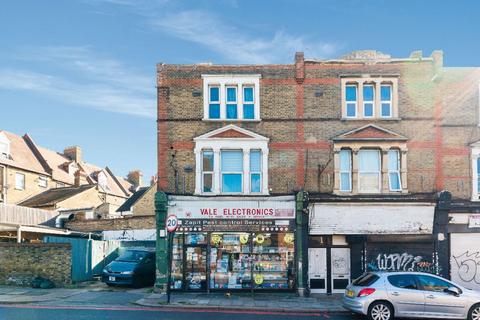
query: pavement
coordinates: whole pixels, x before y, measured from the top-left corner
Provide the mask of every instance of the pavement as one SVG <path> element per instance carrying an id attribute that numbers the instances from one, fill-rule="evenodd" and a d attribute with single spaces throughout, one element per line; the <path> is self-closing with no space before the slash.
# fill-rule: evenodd
<path id="1" fill-rule="evenodd" d="M 93 281 L 65 288 L 41 289 L 7 286 L 0 286 L 0 305 L 29 305 L 41 307 L 55 306 L 60 307 L 93 307 L 106 308 L 115 307 L 150 308 L 159 309 L 163 308 L 183 310 L 194 309 L 217 311 L 227 310 L 234 311 L 243 311 L 247 310 L 268 311 L 286 313 L 300 312 L 313 313 L 323 313 L 327 312 L 338 313 L 346 312 L 341 305 L 341 295 L 312 295 L 308 297 L 299 297 L 294 293 L 217 293 L 181 293 L 175 292 L 171 294 L 171 301 L 167 305 L 166 296 L 154 293 L 152 288 L 145 288 L 135 289 L 122 287 L 116 288 L 109 287 L 102 283 Z"/>

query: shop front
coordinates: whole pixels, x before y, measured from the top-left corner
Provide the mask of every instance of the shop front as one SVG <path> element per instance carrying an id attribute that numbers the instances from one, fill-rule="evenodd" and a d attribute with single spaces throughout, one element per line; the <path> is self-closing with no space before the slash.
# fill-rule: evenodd
<path id="1" fill-rule="evenodd" d="M 334 293 L 343 292 L 352 279 L 356 278 L 366 271 L 421 271 L 435 273 L 439 273 L 439 267 L 437 261 L 435 237 L 433 231 L 435 208 L 435 203 L 400 203 L 345 202 L 341 203 L 311 203 L 310 208 L 309 243 L 309 285 L 312 293 Z"/>
<path id="2" fill-rule="evenodd" d="M 197 291 L 232 290 L 292 290 L 296 288 L 295 278 L 296 274 L 295 261 L 295 205 L 294 196 L 268 197 L 209 197 L 169 196 L 168 215 L 175 215 L 178 220 L 178 227 L 173 236 L 170 288 L 174 290 Z"/>

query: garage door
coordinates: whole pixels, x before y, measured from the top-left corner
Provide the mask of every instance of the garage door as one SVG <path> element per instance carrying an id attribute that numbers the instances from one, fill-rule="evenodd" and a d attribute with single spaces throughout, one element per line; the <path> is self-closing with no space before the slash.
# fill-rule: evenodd
<path id="1" fill-rule="evenodd" d="M 451 275 L 452 280 L 469 289 L 480 290 L 480 233 L 458 233 L 450 235 L 451 243 L 451 255 L 450 259 Z"/>

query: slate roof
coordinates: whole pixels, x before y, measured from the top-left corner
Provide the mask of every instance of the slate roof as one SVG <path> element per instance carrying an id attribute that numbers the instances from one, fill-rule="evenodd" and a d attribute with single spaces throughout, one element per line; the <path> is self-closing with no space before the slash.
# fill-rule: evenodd
<path id="1" fill-rule="evenodd" d="M 55 205 L 57 203 L 72 197 L 85 191 L 97 187 L 94 185 L 83 185 L 78 187 L 70 187 L 56 188 L 47 190 L 24 201 L 18 204 L 21 206 L 34 207 L 46 207 Z"/>
<path id="2" fill-rule="evenodd" d="M 132 206 L 143 196 L 150 187 L 142 187 L 137 191 L 120 206 L 116 211 L 117 212 L 126 212 L 130 211 Z"/>

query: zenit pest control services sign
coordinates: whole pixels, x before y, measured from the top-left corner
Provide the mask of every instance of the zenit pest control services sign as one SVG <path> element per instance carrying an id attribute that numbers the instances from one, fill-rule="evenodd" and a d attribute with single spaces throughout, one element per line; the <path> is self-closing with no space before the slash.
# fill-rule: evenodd
<path id="1" fill-rule="evenodd" d="M 295 219 L 295 203 L 293 200 L 289 201 L 250 200 L 208 200 L 198 199 L 195 201 L 182 201 L 180 199 L 169 204 L 168 213 L 176 215 L 180 219 Z"/>

